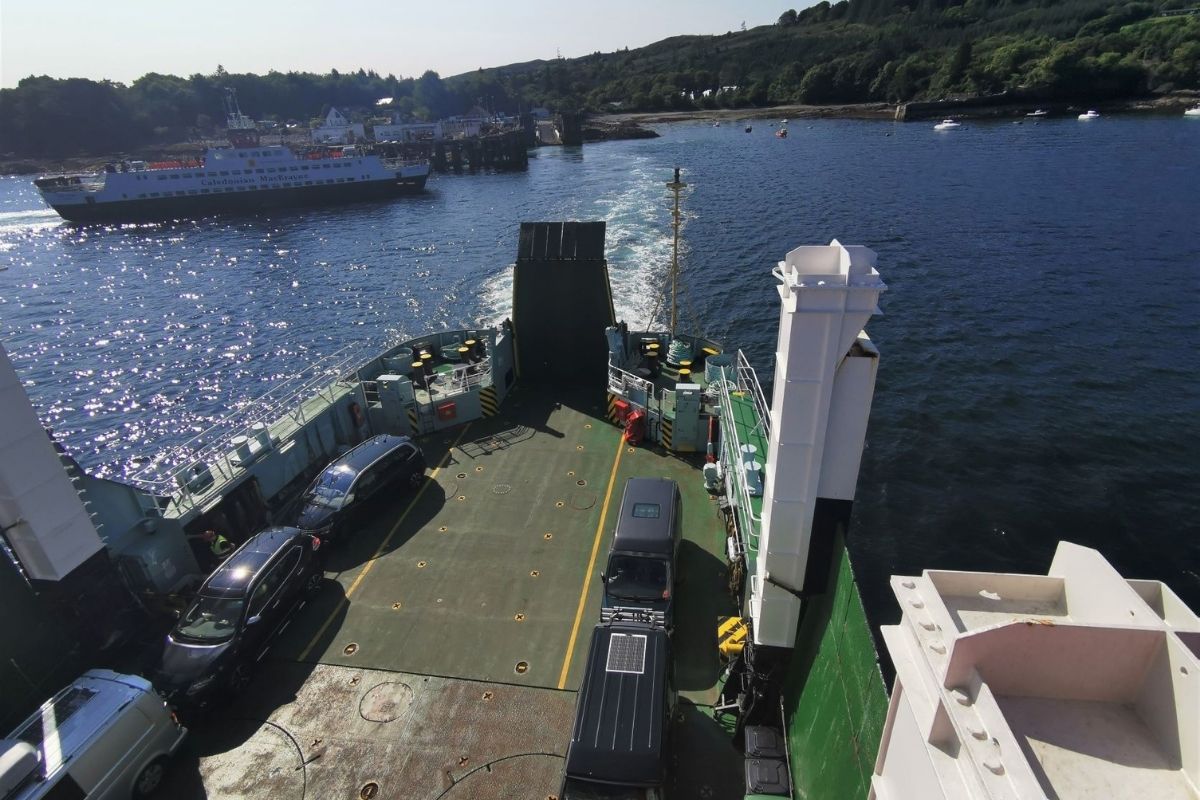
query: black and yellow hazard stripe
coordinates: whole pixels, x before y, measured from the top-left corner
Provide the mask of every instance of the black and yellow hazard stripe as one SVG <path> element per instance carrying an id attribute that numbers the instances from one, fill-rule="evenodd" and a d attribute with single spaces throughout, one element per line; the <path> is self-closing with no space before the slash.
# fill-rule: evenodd
<path id="1" fill-rule="evenodd" d="M 614 424 L 619 424 L 619 421 L 616 406 L 619 396 L 610 392 L 607 395 L 607 419 Z"/>
<path id="2" fill-rule="evenodd" d="M 748 625 L 743 617 L 719 617 L 717 634 L 718 650 L 723 657 L 730 658 L 742 652 L 745 644 L 748 632 Z"/>
<path id="3" fill-rule="evenodd" d="M 418 414 L 415 407 L 407 407 L 407 414 L 412 434 L 417 435 L 421 433 L 419 425 Z"/>
<path id="4" fill-rule="evenodd" d="M 496 390 L 494 386 L 487 386 L 480 390 L 480 399 L 482 411 L 485 417 L 495 416 L 498 412 L 498 407 L 499 403 Z"/>
<path id="5" fill-rule="evenodd" d="M 665 416 L 662 419 L 662 442 L 663 446 L 669 449 L 672 449 L 672 443 L 673 421 Z"/>

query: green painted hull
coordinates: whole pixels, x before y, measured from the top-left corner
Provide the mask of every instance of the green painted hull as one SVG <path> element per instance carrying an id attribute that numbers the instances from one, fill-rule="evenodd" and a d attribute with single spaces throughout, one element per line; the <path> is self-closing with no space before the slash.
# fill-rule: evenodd
<path id="1" fill-rule="evenodd" d="M 836 533 L 826 594 L 812 599 L 801 620 L 796 649 L 787 669 L 783 689 L 794 798 L 863 798 L 867 795 L 889 703 L 871 633 L 855 581 L 843 530 Z"/>

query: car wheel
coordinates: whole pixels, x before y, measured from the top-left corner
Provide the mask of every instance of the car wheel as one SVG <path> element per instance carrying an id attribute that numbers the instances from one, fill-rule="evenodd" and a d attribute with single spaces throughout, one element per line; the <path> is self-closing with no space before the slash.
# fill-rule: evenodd
<path id="1" fill-rule="evenodd" d="M 252 675 L 251 667 L 243 663 L 238 663 L 233 669 L 228 680 L 228 686 L 230 694 L 237 694 L 243 691 L 247 687 L 250 682 Z"/>
<path id="2" fill-rule="evenodd" d="M 320 590 L 323 584 L 323 575 L 320 571 L 316 571 L 310 576 L 305 584 L 304 590 L 304 594 L 309 597 L 315 596 Z"/>
<path id="3" fill-rule="evenodd" d="M 167 769 L 167 760 L 165 756 L 159 756 L 146 765 L 138 775 L 134 782 L 132 795 L 135 800 L 144 800 L 153 796 L 161 785 Z"/>
<path id="4" fill-rule="evenodd" d="M 410 476 L 408 481 L 410 488 L 416 488 L 420 486 L 424 479 L 424 475 L 423 471 L 415 471 Z"/>

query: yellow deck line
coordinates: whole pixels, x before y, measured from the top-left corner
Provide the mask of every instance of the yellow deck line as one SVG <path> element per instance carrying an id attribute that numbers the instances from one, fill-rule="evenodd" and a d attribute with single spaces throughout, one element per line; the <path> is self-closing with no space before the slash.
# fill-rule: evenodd
<path id="1" fill-rule="evenodd" d="M 343 603 L 348 603 L 351 596 L 359 586 L 400 528 L 408 515 L 417 504 L 428 487 L 434 484 L 436 478 L 440 471 L 448 462 L 453 450 L 465 435 L 472 423 L 468 422 L 447 450 L 445 456 L 423 484 L 372 556 L 364 565 L 346 591 L 344 596 L 335 607 L 299 656 L 298 661 L 305 661 L 341 610 Z"/>
<path id="2" fill-rule="evenodd" d="M 558 690 L 565 688 L 567 678 L 580 625 L 584 612 L 591 578 L 605 526 L 606 517 L 621 457 L 625 444 L 623 437 L 619 437 L 617 449 L 612 468 L 594 539 L 589 562 L 587 568 L 572 629 L 557 686 Z"/>

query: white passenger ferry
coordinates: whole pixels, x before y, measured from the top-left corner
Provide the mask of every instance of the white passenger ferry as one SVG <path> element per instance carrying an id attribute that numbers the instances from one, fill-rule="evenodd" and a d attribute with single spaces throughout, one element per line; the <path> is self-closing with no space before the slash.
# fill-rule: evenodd
<path id="1" fill-rule="evenodd" d="M 423 191 L 430 171 L 430 164 L 383 157 L 362 146 L 315 146 L 299 149 L 279 145 L 261 146 L 254 122 L 240 112 L 231 93 L 227 99 L 229 147 L 212 147 L 193 160 L 148 162 L 136 160 L 108 164 L 101 173 L 46 176 L 34 181 L 44 200 L 65 219 L 74 222 L 130 222 L 164 220 L 222 212 L 252 212 L 288 206 L 317 205 L 373 200 Z"/>

